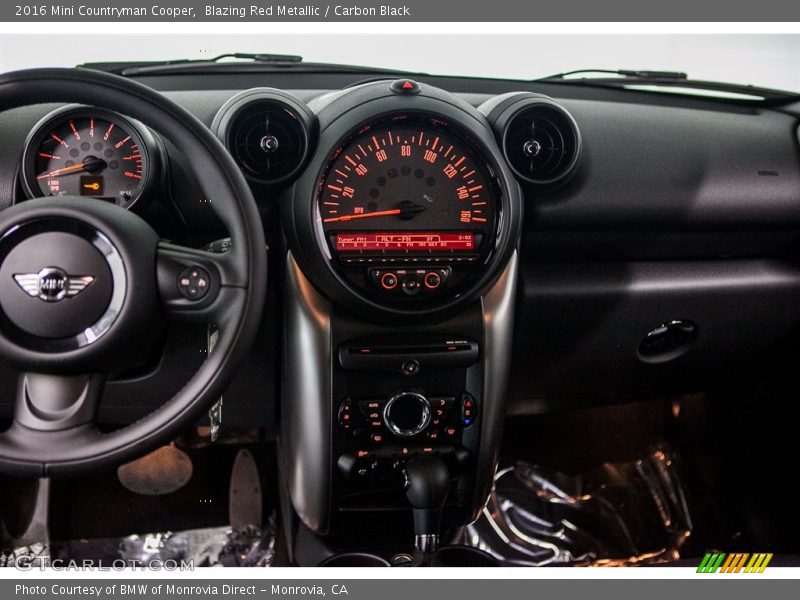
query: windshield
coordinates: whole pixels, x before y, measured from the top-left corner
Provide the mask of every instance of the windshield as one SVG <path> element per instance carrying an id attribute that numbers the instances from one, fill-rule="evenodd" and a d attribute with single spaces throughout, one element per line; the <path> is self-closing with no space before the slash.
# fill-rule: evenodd
<path id="1" fill-rule="evenodd" d="M 289 35 L 125 35 L 125 43 L 119 43 L 118 35 L 48 35 L 45 43 L 32 43 L 32 35 L 0 34 L 0 71 L 49 66 L 70 66 L 90 62 L 136 62 L 210 58 L 224 53 L 243 52 L 300 55 L 305 62 L 339 63 L 442 75 L 519 79 L 535 79 L 556 73 L 590 68 L 605 69 L 641 69 L 686 72 L 691 79 L 715 81 L 800 92 L 800 35 L 699 35 L 677 34 L 643 35 L 527 34 L 497 35 L 412 34 L 400 31 L 394 35 L 295 34 Z"/>

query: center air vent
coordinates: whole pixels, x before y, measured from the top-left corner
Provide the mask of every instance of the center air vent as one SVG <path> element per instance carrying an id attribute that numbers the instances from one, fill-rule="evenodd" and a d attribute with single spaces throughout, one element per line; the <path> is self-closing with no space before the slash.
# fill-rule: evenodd
<path id="1" fill-rule="evenodd" d="M 532 183 L 542 185 L 551 185 L 565 181 L 574 171 L 578 163 L 581 147 L 579 130 L 573 118 L 563 107 L 548 98 L 534 97 L 515 106 L 507 115 L 502 131 L 502 149 L 511 167 L 520 178 Z"/>
<path id="2" fill-rule="evenodd" d="M 271 184 L 286 182 L 298 173 L 308 157 L 311 128 L 314 116 L 294 97 L 276 90 L 258 89 L 244 92 L 234 97 L 220 109 L 213 127 L 228 149 L 246 177 L 257 182 Z"/>

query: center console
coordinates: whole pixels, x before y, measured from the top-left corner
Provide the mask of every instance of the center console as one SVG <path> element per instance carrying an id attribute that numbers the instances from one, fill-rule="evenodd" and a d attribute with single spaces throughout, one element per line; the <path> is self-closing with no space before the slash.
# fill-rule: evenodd
<path id="1" fill-rule="evenodd" d="M 309 106 L 318 119 L 318 148 L 281 213 L 289 247 L 286 264 L 286 311 L 280 451 L 287 511 L 296 516 L 288 538 L 312 540 L 321 547 L 346 552 L 409 550 L 415 538 L 418 552 L 434 552 L 440 537 L 474 520 L 482 510 L 493 481 L 505 408 L 504 397 L 511 344 L 521 209 L 519 187 L 503 159 L 490 124 L 476 109 L 440 90 L 412 82 L 381 82 L 366 84 L 320 98 Z M 326 554 L 293 555 L 297 564 L 317 564 Z M 309 545 L 290 541 L 290 550 Z"/>
<path id="2" fill-rule="evenodd" d="M 346 341 L 338 347 L 334 372 L 334 394 L 339 401 L 333 443 L 337 472 L 334 500 L 338 506 L 352 508 L 381 506 L 395 508 L 405 507 L 405 469 L 408 458 L 418 454 L 440 454 L 446 461 L 454 481 L 468 471 L 478 450 L 480 425 L 478 420 L 482 378 L 479 366 L 479 346 L 477 342 L 451 335 L 407 335 L 402 339 L 392 336 Z M 458 504 L 458 486 L 453 486 L 452 503 Z"/>
<path id="3" fill-rule="evenodd" d="M 488 497 L 496 464 L 505 408 L 504 397 L 512 332 L 517 260 L 514 254 L 494 287 L 475 304 L 459 314 L 435 323 L 402 326 L 368 322 L 324 298 L 304 275 L 290 253 L 287 264 L 287 290 L 295 300 L 288 307 L 286 325 L 286 354 L 298 358 L 285 366 L 281 444 L 285 481 L 292 505 L 303 526 L 320 535 L 334 534 L 369 514 L 379 523 L 395 512 L 411 514 L 407 498 L 407 461 L 418 455 L 440 456 L 448 466 L 450 483 L 442 518 L 443 531 L 474 521 Z"/>

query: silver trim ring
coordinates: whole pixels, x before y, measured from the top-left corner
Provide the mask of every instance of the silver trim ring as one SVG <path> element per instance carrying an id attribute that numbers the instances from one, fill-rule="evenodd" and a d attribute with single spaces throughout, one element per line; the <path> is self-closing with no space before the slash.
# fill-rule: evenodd
<path id="1" fill-rule="evenodd" d="M 393 433 L 402 437 L 411 437 L 420 433 L 429 425 L 431 418 L 431 414 L 430 403 L 426 397 L 416 392 L 409 392 L 407 391 L 398 393 L 390 399 L 384 408 L 383 413 L 383 420 L 385 425 Z M 389 412 L 394 402 L 403 396 L 412 396 L 417 398 L 422 405 L 423 413 L 423 417 L 421 422 L 415 429 L 403 430 L 396 426 L 389 418 Z"/>
<path id="2" fill-rule="evenodd" d="M 97 322 L 76 337 L 75 342 L 81 347 L 92 344 L 110 330 L 122 310 L 127 292 L 127 278 L 123 261 L 120 254 L 109 238 L 99 231 L 95 230 L 95 237 L 90 242 L 104 255 L 112 277 L 112 295 L 107 309 Z"/>

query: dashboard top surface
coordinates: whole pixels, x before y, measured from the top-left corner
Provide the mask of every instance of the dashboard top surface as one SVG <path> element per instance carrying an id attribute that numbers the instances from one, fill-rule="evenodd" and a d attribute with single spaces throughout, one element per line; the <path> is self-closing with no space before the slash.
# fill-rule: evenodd
<path id="1" fill-rule="evenodd" d="M 524 185 L 527 231 L 633 231 L 643 229 L 670 232 L 730 229 L 758 230 L 765 227 L 790 228 L 800 223 L 800 178 L 796 132 L 797 118 L 792 105 L 779 109 L 731 104 L 723 101 L 640 92 L 460 78 L 431 78 L 432 83 L 449 87 L 460 100 L 477 107 L 503 92 L 526 89 L 555 94 L 553 98 L 568 110 L 580 127 L 584 152 L 575 177 L 557 190 L 543 190 Z M 150 77 L 141 80 L 158 88 L 209 127 L 221 106 L 242 89 L 233 84 L 269 85 L 286 84 L 285 89 L 305 105 L 332 92 L 320 84 L 349 84 L 353 78 L 332 75 L 308 76 L 284 74 L 276 77 L 234 76 L 223 78 L 208 76 Z M 38 120 L 59 106 L 43 104 L 0 114 L 0 128 L 6 141 L 0 151 L 0 193 L 15 189 L 16 167 L 25 139 Z M 278 201 L 287 188 L 260 189 L 254 188 L 263 205 Z M 194 200 L 188 190 L 185 198 L 179 193 L 173 198 L 191 220 Z M 180 163 L 182 159 L 166 148 L 170 162 Z M 212 226 L 198 219 L 197 229 Z M 232 84 L 220 89 L 217 84 Z"/>

